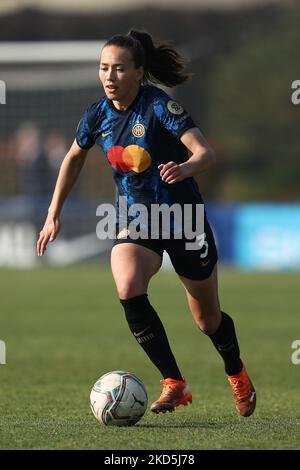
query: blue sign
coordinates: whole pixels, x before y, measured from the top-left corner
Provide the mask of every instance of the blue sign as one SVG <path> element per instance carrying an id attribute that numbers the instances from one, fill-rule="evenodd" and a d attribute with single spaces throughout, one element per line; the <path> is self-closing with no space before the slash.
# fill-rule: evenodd
<path id="1" fill-rule="evenodd" d="M 207 214 L 209 222 L 213 231 L 217 247 L 219 258 L 220 261 L 230 265 L 233 261 L 233 248 L 234 238 L 233 234 L 234 226 L 234 217 L 236 205 L 230 204 L 209 203 L 207 206 Z"/>
<path id="2" fill-rule="evenodd" d="M 234 260 L 237 265 L 249 269 L 283 270 L 296 269 L 300 269 L 300 204 L 246 204 L 237 206 L 235 217 L 235 229 Z"/>

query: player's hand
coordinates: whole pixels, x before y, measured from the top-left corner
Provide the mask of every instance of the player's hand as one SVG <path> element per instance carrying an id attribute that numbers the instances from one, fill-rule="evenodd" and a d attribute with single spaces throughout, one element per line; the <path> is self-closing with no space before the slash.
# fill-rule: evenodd
<path id="1" fill-rule="evenodd" d="M 39 238 L 37 242 L 37 252 L 38 256 L 43 256 L 46 250 L 46 247 L 49 241 L 54 241 L 60 229 L 60 225 L 61 225 L 59 218 L 50 214 L 48 214 L 43 229 L 41 230 Z"/>
<path id="2" fill-rule="evenodd" d="M 160 175 L 163 181 L 169 184 L 171 184 L 179 182 L 186 178 L 186 173 L 184 167 L 172 161 L 165 164 L 161 164 L 157 167 L 160 171 Z"/>

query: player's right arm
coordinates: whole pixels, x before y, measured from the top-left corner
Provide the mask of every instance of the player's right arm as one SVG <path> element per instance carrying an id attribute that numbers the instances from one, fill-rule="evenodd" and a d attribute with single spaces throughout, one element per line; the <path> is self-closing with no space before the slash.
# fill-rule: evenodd
<path id="1" fill-rule="evenodd" d="M 48 210 L 48 214 L 43 227 L 40 233 L 37 243 L 37 252 L 38 256 L 42 256 L 46 250 L 47 242 L 55 240 L 60 228 L 60 213 L 66 198 L 74 185 L 84 164 L 89 149 L 84 149 L 79 146 L 75 139 L 70 149 L 66 155 L 61 165 L 51 203 Z"/>

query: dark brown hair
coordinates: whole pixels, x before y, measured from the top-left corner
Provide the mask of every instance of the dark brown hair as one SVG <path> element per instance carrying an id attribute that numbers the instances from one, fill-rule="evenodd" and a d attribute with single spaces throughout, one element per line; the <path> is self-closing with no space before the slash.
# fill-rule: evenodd
<path id="1" fill-rule="evenodd" d="M 111 38 L 105 43 L 104 47 L 113 45 L 130 50 L 135 64 L 136 68 L 143 66 L 145 71 L 144 78 L 144 82 L 150 82 L 164 85 L 168 87 L 173 87 L 182 83 L 190 79 L 192 75 L 184 71 L 186 62 L 182 56 L 172 47 L 166 43 L 162 43 L 154 44 L 152 37 L 149 33 L 135 30 L 130 30 L 128 34 L 124 35 L 116 35 Z"/>

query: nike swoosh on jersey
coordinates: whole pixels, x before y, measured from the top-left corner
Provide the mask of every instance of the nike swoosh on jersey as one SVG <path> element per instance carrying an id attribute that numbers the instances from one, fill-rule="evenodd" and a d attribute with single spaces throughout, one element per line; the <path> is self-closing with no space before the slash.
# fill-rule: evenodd
<path id="1" fill-rule="evenodd" d="M 112 132 L 113 131 L 109 131 L 107 132 L 102 132 L 102 137 L 105 137 L 111 134 Z"/>

